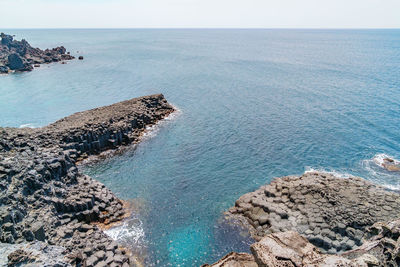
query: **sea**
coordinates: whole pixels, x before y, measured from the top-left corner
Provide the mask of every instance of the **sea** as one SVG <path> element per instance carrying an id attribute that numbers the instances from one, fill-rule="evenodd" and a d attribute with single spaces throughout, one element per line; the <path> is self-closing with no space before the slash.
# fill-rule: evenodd
<path id="1" fill-rule="evenodd" d="M 217 29 L 0 29 L 6 33 L 15 35 L 18 40 L 24 38 L 34 47 L 50 48 L 62 45 L 75 56 L 83 56 L 85 60 L 79 60 L 43 65 L 31 72 L 0 76 L 0 125 L 4 127 L 41 127 L 73 113 L 144 95 L 163 93 L 167 100 L 178 110 L 163 121 L 148 129 L 139 144 L 118 155 L 80 167 L 81 171 L 104 183 L 120 198 L 132 204 L 132 216 L 106 233 L 132 250 L 141 266 L 196 266 L 214 262 L 230 251 L 249 252 L 249 245 L 253 242 L 246 232 L 226 220 L 223 212 L 235 205 L 235 200 L 244 193 L 252 191 L 278 177 L 314 171 L 325 171 L 341 177 L 359 176 L 393 190 L 400 190 L 400 173 L 386 171 L 382 164 L 385 157 L 400 161 L 400 30 Z"/>

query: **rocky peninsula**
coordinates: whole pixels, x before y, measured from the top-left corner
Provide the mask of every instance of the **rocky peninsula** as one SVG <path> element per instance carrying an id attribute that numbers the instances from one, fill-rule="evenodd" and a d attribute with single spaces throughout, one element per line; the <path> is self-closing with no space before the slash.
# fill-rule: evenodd
<path id="1" fill-rule="evenodd" d="M 107 224 L 121 220 L 126 213 L 123 202 L 102 184 L 79 172 L 76 166 L 78 161 L 92 155 L 97 155 L 103 151 L 114 149 L 137 142 L 146 128 L 169 115 L 175 110 L 165 99 L 163 95 L 159 94 L 124 101 L 119 103 L 74 114 L 42 128 L 0 128 L 0 242 L 0 265 L 17 266 L 28 264 L 36 266 L 134 266 L 135 262 L 131 255 L 101 231 L 97 224 Z"/>
<path id="2" fill-rule="evenodd" d="M 248 228 L 251 234 L 258 242 L 251 246 L 252 255 L 245 253 L 230 253 L 212 266 L 400 266 L 400 219 L 400 194 L 357 177 L 339 178 L 327 173 L 314 172 L 305 174 L 299 177 L 291 176 L 279 178 L 253 192 L 241 196 L 226 214 Z"/>
<path id="3" fill-rule="evenodd" d="M 33 48 L 24 38 L 20 41 L 14 40 L 13 36 L 2 33 L 0 35 L 1 39 L 0 44 L 0 73 L 6 74 L 13 71 L 18 71 L 20 72 L 33 70 L 34 67 L 38 67 L 42 64 L 74 59 L 74 57 L 62 46 L 51 49 L 42 50 L 38 48 Z"/>

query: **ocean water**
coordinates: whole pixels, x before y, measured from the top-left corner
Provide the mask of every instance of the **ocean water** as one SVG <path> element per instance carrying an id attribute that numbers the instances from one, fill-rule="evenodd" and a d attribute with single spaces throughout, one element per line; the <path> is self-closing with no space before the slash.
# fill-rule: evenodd
<path id="1" fill-rule="evenodd" d="M 211 263 L 229 251 L 246 251 L 251 240 L 244 234 L 238 234 L 223 219 L 222 215 L 240 195 L 253 190 L 279 176 L 303 173 L 312 170 L 330 171 L 338 175 L 353 175 L 360 176 L 393 189 L 400 189 L 400 174 L 385 171 L 380 164 L 386 155 L 400 160 L 400 30 L 176 30 L 2 30 L 19 38 L 25 38 L 34 46 L 43 48 L 63 45 L 74 54 L 85 56 L 83 61 L 72 61 L 65 65 L 57 64 L 45 65 L 33 72 L 4 76 L 0 76 L 0 126 L 42 126 L 72 113 L 134 97 L 161 92 L 180 111 L 150 130 L 142 143 L 123 154 L 84 168 L 85 172 L 104 183 L 121 198 L 133 203 L 135 211 L 123 225 L 108 231 L 109 235 L 123 242 L 143 258 L 145 266 L 198 266 L 206 262 Z"/>

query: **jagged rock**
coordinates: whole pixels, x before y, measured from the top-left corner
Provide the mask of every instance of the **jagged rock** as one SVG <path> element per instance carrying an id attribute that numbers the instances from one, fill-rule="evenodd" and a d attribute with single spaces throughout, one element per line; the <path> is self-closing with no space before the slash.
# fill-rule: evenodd
<path id="1" fill-rule="evenodd" d="M 30 243 L 17 244 L 13 245 L 4 243 L 0 243 L 0 266 L 23 266 L 32 267 L 37 266 L 52 267 L 56 266 L 61 267 L 72 267 L 67 261 L 64 254 L 65 249 L 61 247 L 49 245 L 43 242 L 34 242 Z"/>
<path id="2" fill-rule="evenodd" d="M 395 161 L 394 159 L 390 158 L 384 158 L 383 161 L 382 166 L 387 170 L 391 172 L 399 172 L 400 170 L 400 163 Z"/>
<path id="3" fill-rule="evenodd" d="M 378 221 L 387 221 L 400 217 L 400 195 L 389 191 L 382 187 L 371 183 L 361 178 L 352 177 L 346 178 L 340 178 L 324 173 L 308 173 L 298 177 L 292 176 L 274 179 L 269 185 L 263 186 L 254 192 L 245 194 L 236 201 L 235 207 L 231 208 L 227 214 L 239 219 L 246 225 L 255 239 L 259 240 L 267 234 L 294 230 L 298 232 L 323 251 L 331 253 L 341 252 L 352 249 L 362 244 L 367 227 L 371 226 Z"/>
<path id="4" fill-rule="evenodd" d="M 24 69 L 25 67 L 25 66 L 22 59 L 18 54 L 14 53 L 8 56 L 8 67 L 12 70 L 17 70 Z"/>
<path id="5" fill-rule="evenodd" d="M 36 66 L 39 64 L 54 62 L 65 60 L 70 60 L 75 58 L 69 54 L 66 54 L 66 50 L 63 46 L 51 49 L 52 50 L 47 49 L 44 51 L 38 48 L 31 47 L 29 43 L 25 40 L 18 41 L 14 40 L 13 36 L 7 35 L 1 32 L 0 53 L 0 73 L 8 73 L 8 70 L 23 71 L 31 71 L 33 68 L 32 64 Z"/>
<path id="6" fill-rule="evenodd" d="M 279 267 L 283 266 L 290 267 L 304 267 L 308 266 L 319 267 L 333 267 L 342 266 L 357 267 L 388 266 L 399 266 L 400 259 L 398 242 L 386 240 L 382 233 L 385 232 L 381 227 L 382 232 L 367 241 L 361 247 L 339 255 L 325 254 L 323 253 L 306 239 L 296 232 L 290 231 L 270 234 L 250 246 L 253 255 L 240 253 L 231 253 L 212 265 L 203 265 L 212 267 L 227 266 L 248 266 L 271 267 Z M 395 221 L 390 223 L 391 225 L 390 229 L 391 234 L 397 233 L 400 226 L 400 221 Z M 243 258 L 248 259 L 248 265 L 243 265 Z M 380 228 L 381 224 L 375 227 Z M 238 258 L 236 255 L 242 255 Z"/>
<path id="7" fill-rule="evenodd" d="M 210 266 L 217 267 L 256 267 L 258 266 L 253 256 L 247 253 L 241 253 L 231 252 L 222 258 L 217 262 L 211 265 L 207 264 L 202 265 L 201 267 L 212 267 Z"/>
<path id="8" fill-rule="evenodd" d="M 5 74 L 7 74 L 9 72 L 9 68 L 6 66 L 0 66 L 0 73 Z"/>
<path id="9" fill-rule="evenodd" d="M 62 248 L 68 265 L 87 266 L 91 263 L 90 256 L 96 257 L 95 264 L 111 266 L 120 266 L 126 263 L 130 264 L 129 256 L 122 253 L 118 254 L 120 247 L 96 226 L 89 223 L 100 223 L 107 224 L 120 220 L 125 214 L 124 204 L 115 195 L 102 184 L 79 172 L 76 166 L 77 161 L 83 159 L 89 155 L 97 155 L 103 151 L 112 149 L 122 149 L 122 147 L 138 141 L 146 126 L 154 124 L 175 110 L 165 99 L 163 95 L 159 94 L 129 100 L 104 107 L 77 113 L 42 128 L 0 128 L 0 175 L 2 186 L 0 193 L 0 242 L 11 244 L 18 243 L 22 245 L 37 240 L 46 242 L 50 245 L 56 245 Z M 47 257 L 45 250 L 34 251 L 35 257 Z M 16 253 L 12 258 L 25 260 L 21 253 Z M 0 251 L 0 259 L 3 253 L 11 254 L 11 250 Z M 116 255 L 108 259 L 106 251 Z M 85 250 L 86 245 L 94 245 L 89 251 Z M 98 140 L 98 144 L 95 148 L 91 144 Z M 116 140 L 112 146 L 107 140 Z M 46 266 L 34 262 L 35 266 Z"/>

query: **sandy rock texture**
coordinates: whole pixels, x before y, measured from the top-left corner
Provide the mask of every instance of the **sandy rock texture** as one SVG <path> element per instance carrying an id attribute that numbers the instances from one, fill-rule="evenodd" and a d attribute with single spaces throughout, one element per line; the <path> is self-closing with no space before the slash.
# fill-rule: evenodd
<path id="1" fill-rule="evenodd" d="M 30 129 L 0 128 L 0 242 L 8 244 L 30 244 L 36 242 L 63 248 L 63 259 L 67 265 L 80 266 L 133 266 L 129 253 L 122 249 L 95 225 L 101 223 L 106 224 L 120 220 L 126 212 L 123 203 L 109 190 L 102 184 L 79 172 L 76 166 L 77 160 L 111 149 L 137 142 L 147 126 L 154 124 L 175 110 L 165 99 L 163 95 L 159 94 L 129 100 L 112 105 L 74 114 L 42 128 Z M 30 257 L 29 251 L 19 248 L 20 252 L 7 251 L 10 266 L 17 265 L 18 261 L 36 264 L 33 259 L 38 257 Z M 46 257 L 47 250 L 42 250 L 42 257 Z"/>

